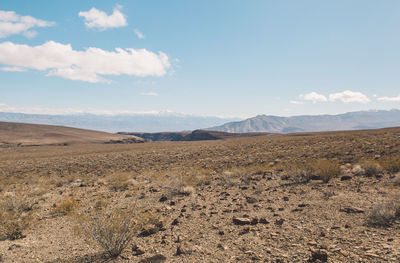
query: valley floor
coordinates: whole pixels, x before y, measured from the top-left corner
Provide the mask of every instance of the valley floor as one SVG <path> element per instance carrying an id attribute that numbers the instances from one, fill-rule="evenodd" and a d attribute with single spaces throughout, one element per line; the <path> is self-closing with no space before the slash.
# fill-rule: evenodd
<path id="1" fill-rule="evenodd" d="M 388 210 L 399 204 L 400 180 L 400 128 L 379 130 L 266 136 L 215 141 L 187 142 L 167 142 L 121 145 L 89 144 L 85 145 L 16 147 L 0 149 L 0 214 L 3 224 L 14 219 L 7 208 L 22 209 L 17 218 L 29 221 L 15 238 L 0 237 L 0 262 L 218 262 L 325 262 L 391 262 L 400 262 L 400 222 L 399 213 L 381 223 L 375 211 Z M 137 212 L 135 220 L 143 222 L 131 242 L 117 259 L 107 258 L 100 247 L 78 229 L 85 222 L 81 215 L 99 207 L 100 211 L 117 207 L 127 210 L 134 207 Z"/>

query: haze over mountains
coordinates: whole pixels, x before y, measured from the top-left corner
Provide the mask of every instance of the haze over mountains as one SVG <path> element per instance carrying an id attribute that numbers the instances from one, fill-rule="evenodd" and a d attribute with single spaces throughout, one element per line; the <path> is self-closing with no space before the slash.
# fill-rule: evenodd
<path id="1" fill-rule="evenodd" d="M 0 112 L 0 121 L 11 122 L 16 122 L 36 124 L 58 125 L 86 129 L 96 130 L 108 132 L 121 132 L 126 131 L 133 132 L 153 132 L 194 130 L 197 129 L 220 125 L 229 122 L 239 120 L 239 118 L 224 118 L 204 116 L 198 116 L 175 113 L 145 114 L 129 114 L 109 115 L 87 114 L 53 115 L 16 113 Z"/>
<path id="2" fill-rule="evenodd" d="M 342 114 L 334 115 L 297 116 L 289 117 L 284 117 L 261 115 L 241 121 L 227 123 L 223 125 L 210 128 L 208 130 L 237 133 L 258 132 L 283 133 L 300 132 L 329 131 L 347 130 L 372 129 L 400 126 L 400 110 L 393 109 L 389 111 L 381 110 L 367 111 L 351 112 Z"/>
<path id="3" fill-rule="evenodd" d="M 198 129 L 237 133 L 263 132 L 272 133 L 306 132 L 323 131 L 351 130 L 364 129 L 373 129 L 400 126 L 400 110 L 394 109 L 389 111 L 381 110 L 377 110 L 353 112 L 335 115 L 311 115 L 287 117 L 260 115 L 244 120 L 237 118 L 225 118 L 202 116 L 188 115 L 173 113 L 151 114 L 131 114 L 109 115 L 81 114 L 59 115 L 50 115 L 0 112 L 0 121 L 40 124 L 58 125 L 109 132 L 126 132 L 133 133 L 144 132 L 148 133 L 161 132 L 193 131 Z"/>

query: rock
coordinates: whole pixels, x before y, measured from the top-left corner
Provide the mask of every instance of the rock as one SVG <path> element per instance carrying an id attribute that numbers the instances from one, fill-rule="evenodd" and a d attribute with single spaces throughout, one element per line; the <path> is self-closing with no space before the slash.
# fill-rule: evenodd
<path id="1" fill-rule="evenodd" d="M 168 200 L 167 196 L 166 195 L 162 195 L 159 200 L 159 202 L 164 202 Z"/>
<path id="2" fill-rule="evenodd" d="M 361 208 L 349 207 L 342 207 L 341 209 L 340 207 L 340 212 L 351 213 L 364 213 L 364 210 L 360 209 Z"/>
<path id="3" fill-rule="evenodd" d="M 182 244 L 178 245 L 175 255 L 177 256 L 181 255 L 190 254 L 194 252 L 194 250 L 193 250 L 191 245 L 187 243 Z"/>
<path id="4" fill-rule="evenodd" d="M 354 175 L 358 176 L 364 174 L 365 172 L 365 170 L 360 166 L 362 165 L 357 164 L 355 165 L 354 165 L 351 171 Z"/>
<path id="5" fill-rule="evenodd" d="M 275 221 L 275 225 L 279 226 L 283 225 L 283 224 L 285 220 L 286 219 L 280 218 L 282 219 L 278 219 Z"/>
<path id="6" fill-rule="evenodd" d="M 351 180 L 352 178 L 352 176 L 346 175 L 343 176 L 339 179 L 342 181 Z"/>
<path id="7" fill-rule="evenodd" d="M 132 247 L 132 251 L 134 256 L 138 256 L 143 254 L 145 253 L 144 250 L 137 245 L 133 245 Z"/>
<path id="8" fill-rule="evenodd" d="M 171 224 L 172 225 L 178 225 L 180 223 L 178 219 L 177 218 L 175 219 L 174 220 Z"/>
<path id="9" fill-rule="evenodd" d="M 251 219 L 249 218 L 245 218 L 237 217 L 239 218 L 234 217 L 233 219 L 233 223 L 236 225 L 250 225 L 251 223 Z"/>
<path id="10" fill-rule="evenodd" d="M 252 197 L 246 197 L 246 199 L 247 203 L 252 204 L 257 202 L 257 199 L 256 199 Z"/>
<path id="11" fill-rule="evenodd" d="M 328 255 L 326 251 L 322 249 L 311 249 L 311 257 L 309 261 L 310 262 L 328 262 Z"/>
<path id="12" fill-rule="evenodd" d="M 265 218 L 260 218 L 258 221 L 258 223 L 263 224 L 269 224 L 269 221 Z"/>

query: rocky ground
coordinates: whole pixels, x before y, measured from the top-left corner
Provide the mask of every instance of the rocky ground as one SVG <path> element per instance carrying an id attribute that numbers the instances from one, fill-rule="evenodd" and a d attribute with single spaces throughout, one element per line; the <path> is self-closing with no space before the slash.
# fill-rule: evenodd
<path id="1" fill-rule="evenodd" d="M 400 128 L 385 130 L 245 138 L 220 141 L 149 143 L 134 145 L 87 145 L 24 147 L 0 149 L 1 200 L 19 200 L 30 203 L 21 215 L 31 222 L 14 241 L 3 237 L 0 242 L 0 262 L 400 262 L 400 220 L 388 220 L 387 225 L 371 225 L 369 218 L 374 208 L 396 205 L 400 191 L 400 176 L 394 168 L 400 165 Z M 115 259 L 105 256 L 103 250 L 77 229 L 82 222 L 79 216 L 86 208 L 97 206 L 135 208 L 151 214 L 153 223 L 141 226 L 121 256 Z M 324 180 L 315 169 L 310 172 L 308 166 L 318 165 L 318 159 L 337 164 L 340 169 L 330 180 Z"/>

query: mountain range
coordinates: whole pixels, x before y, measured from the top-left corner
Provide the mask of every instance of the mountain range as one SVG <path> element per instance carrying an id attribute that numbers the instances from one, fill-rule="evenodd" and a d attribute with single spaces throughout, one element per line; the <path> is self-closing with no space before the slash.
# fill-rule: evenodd
<path id="1" fill-rule="evenodd" d="M 63 126 L 102 131 L 115 133 L 124 131 L 145 132 L 185 131 L 190 131 L 202 128 L 214 126 L 241 119 L 237 118 L 224 118 L 209 116 L 200 116 L 175 113 L 145 114 L 126 114 L 110 115 L 84 114 L 55 115 L 0 112 L 0 121 L 9 122 L 29 123 L 34 124 L 43 124 Z"/>
<path id="2" fill-rule="evenodd" d="M 311 115 L 287 117 L 283 117 L 263 115 L 259 115 L 255 117 L 240 121 L 226 123 L 226 124 L 209 128 L 207 130 L 237 133 L 262 132 L 277 133 L 305 132 L 328 131 L 348 130 L 371 129 L 400 126 L 400 110 L 394 109 L 389 111 L 383 110 L 377 110 L 353 112 L 335 115 Z"/>
<path id="3" fill-rule="evenodd" d="M 236 118 L 222 118 L 218 117 L 189 115 L 174 113 L 146 114 L 127 114 L 109 115 L 87 114 L 53 115 L 16 113 L 0 112 L 0 121 L 65 126 L 116 133 L 116 132 L 141 133 L 145 133 L 176 132 L 187 131 L 183 134 L 173 134 L 173 136 L 183 137 L 190 134 L 194 130 L 202 130 L 217 131 L 235 133 L 250 133 L 255 132 L 278 133 L 305 132 L 369 129 L 371 129 L 400 126 L 400 110 L 394 109 L 392 110 L 376 110 L 353 112 L 335 115 L 309 115 L 285 117 L 266 115 L 261 115 L 243 120 Z M 147 135 L 155 138 L 147 138 L 153 140 L 159 137 L 163 140 L 180 140 L 183 138 L 167 138 L 172 134 L 156 134 L 154 135 Z"/>

